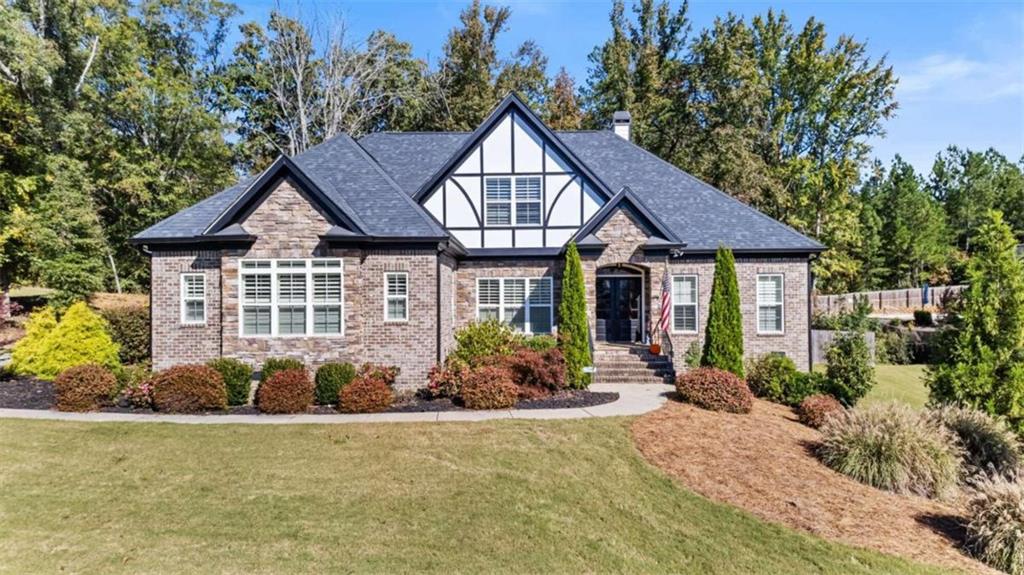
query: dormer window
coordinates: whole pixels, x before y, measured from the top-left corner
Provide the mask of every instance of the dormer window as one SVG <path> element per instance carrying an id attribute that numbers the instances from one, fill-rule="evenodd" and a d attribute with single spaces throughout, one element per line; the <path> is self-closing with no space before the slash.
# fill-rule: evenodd
<path id="1" fill-rule="evenodd" d="M 511 226 L 540 226 L 543 218 L 542 199 L 542 185 L 540 176 L 526 176 L 524 177 L 489 177 L 485 179 L 485 224 L 492 227 Z"/>

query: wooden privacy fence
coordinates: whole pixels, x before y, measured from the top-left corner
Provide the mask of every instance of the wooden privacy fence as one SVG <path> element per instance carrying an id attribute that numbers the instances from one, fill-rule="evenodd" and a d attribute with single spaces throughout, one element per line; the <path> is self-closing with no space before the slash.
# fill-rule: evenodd
<path id="1" fill-rule="evenodd" d="M 954 285 L 950 286 L 933 286 L 917 288 L 857 292 L 829 295 L 815 295 L 814 300 L 814 307 L 816 312 L 833 313 L 846 309 L 852 309 L 858 299 L 866 297 L 874 312 L 899 311 L 912 311 L 916 309 L 931 309 L 941 307 L 946 300 L 959 294 L 967 286 L 963 285 Z"/>

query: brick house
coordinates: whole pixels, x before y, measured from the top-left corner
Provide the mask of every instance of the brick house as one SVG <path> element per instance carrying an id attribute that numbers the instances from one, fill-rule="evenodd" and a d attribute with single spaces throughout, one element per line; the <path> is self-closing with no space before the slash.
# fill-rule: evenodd
<path id="1" fill-rule="evenodd" d="M 655 157 L 630 142 L 628 114 L 616 114 L 613 131 L 552 132 L 520 99 L 509 95 L 473 133 L 374 133 L 357 140 L 343 134 L 292 158 L 280 157 L 266 170 L 171 216 L 132 238 L 150 257 L 154 370 L 227 355 L 257 366 L 270 356 L 298 357 L 312 367 L 330 361 L 374 362 L 401 366 L 401 386 L 424 385 L 429 368 L 444 358 L 459 327 L 480 318 L 498 318 L 527 333 L 555 333 L 565 245 L 576 242 L 583 261 L 592 338 L 598 342 L 644 342 L 660 316 L 661 284 L 667 271 L 672 290 L 670 331 L 664 335 L 668 357 L 680 366 L 688 345 L 701 340 L 709 303 L 716 247 L 726 244 L 736 255 L 747 355 L 784 352 L 803 369 L 809 368 L 810 260 L 823 246 Z"/>

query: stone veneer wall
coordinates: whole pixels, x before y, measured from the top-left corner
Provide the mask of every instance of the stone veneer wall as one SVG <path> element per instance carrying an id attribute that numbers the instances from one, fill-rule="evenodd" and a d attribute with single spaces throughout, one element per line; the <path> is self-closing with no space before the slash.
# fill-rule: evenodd
<path id="1" fill-rule="evenodd" d="M 492 277 L 521 277 L 525 278 L 552 277 L 552 282 L 555 325 L 558 323 L 557 308 L 561 293 L 562 260 L 522 260 L 512 261 L 490 260 L 473 260 L 460 262 L 455 274 L 456 283 L 455 320 L 455 330 L 475 320 L 477 307 L 477 279 Z"/>

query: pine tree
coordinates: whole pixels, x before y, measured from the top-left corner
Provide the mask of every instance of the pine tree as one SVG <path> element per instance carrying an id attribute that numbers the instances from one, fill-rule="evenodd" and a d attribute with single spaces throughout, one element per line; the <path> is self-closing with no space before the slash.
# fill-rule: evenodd
<path id="1" fill-rule="evenodd" d="M 563 66 L 555 78 L 551 94 L 547 100 L 545 112 L 545 120 L 549 127 L 555 130 L 577 130 L 581 127 L 582 119 L 582 114 L 576 99 L 574 83 L 572 78 Z"/>
<path id="2" fill-rule="evenodd" d="M 937 403 L 953 403 L 983 410 L 990 414 L 1005 416 L 1019 431 L 1024 429 L 1024 365 L 1020 358 L 1024 345 L 1024 265 L 1016 255 L 1016 239 L 999 211 L 988 211 L 972 241 L 974 254 L 968 262 L 967 273 L 968 286 L 954 320 L 957 330 L 949 352 L 929 374 L 930 398 Z"/>
<path id="3" fill-rule="evenodd" d="M 581 260 L 575 244 L 571 242 L 567 248 L 564 274 L 562 282 L 562 297 L 559 307 L 559 328 L 560 344 L 566 361 L 566 376 L 569 386 L 578 389 L 586 388 L 590 382 L 590 374 L 584 372 L 583 368 L 591 365 L 588 324 L 587 320 L 585 286 Z"/>
<path id="4" fill-rule="evenodd" d="M 744 378 L 743 355 L 743 336 L 739 292 L 735 269 L 735 260 L 731 250 L 723 246 L 717 250 L 709 314 L 706 329 L 701 365 L 713 367 L 729 371 L 741 378 Z"/>

